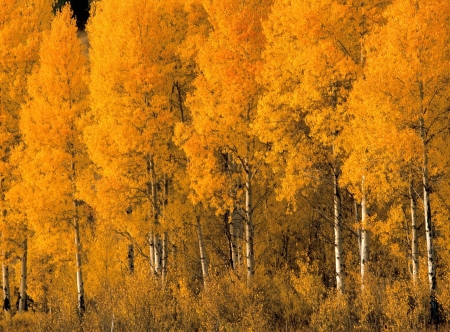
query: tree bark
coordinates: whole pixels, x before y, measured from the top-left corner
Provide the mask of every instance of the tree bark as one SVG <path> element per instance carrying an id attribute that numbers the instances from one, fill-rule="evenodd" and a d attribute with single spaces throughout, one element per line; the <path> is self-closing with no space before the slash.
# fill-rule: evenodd
<path id="1" fill-rule="evenodd" d="M 81 243 L 80 238 L 79 225 L 78 216 L 74 217 L 75 229 L 75 234 L 76 256 L 77 279 L 78 304 L 78 308 L 79 314 L 82 317 L 86 309 L 85 304 L 85 297 L 83 280 L 82 276 L 82 272 L 81 249 Z"/>
<path id="2" fill-rule="evenodd" d="M 247 282 L 249 286 L 252 281 L 254 273 L 255 268 L 254 243 L 254 228 L 252 214 L 252 188 L 251 184 L 252 178 L 252 173 L 251 166 L 249 165 L 247 160 L 245 160 L 246 184 L 245 182 L 246 196 L 245 212 L 246 216 L 245 225 L 246 247 L 247 273 Z"/>
<path id="3" fill-rule="evenodd" d="M 161 270 L 162 284 L 164 285 L 166 281 L 167 273 L 167 260 L 168 240 L 168 233 L 166 232 L 163 233 L 161 256 Z"/>
<path id="4" fill-rule="evenodd" d="M 416 215 L 416 198 L 414 194 L 413 183 L 411 179 L 409 188 L 410 202 L 411 219 L 412 231 L 411 248 L 412 270 L 412 279 L 414 284 L 417 285 L 418 283 L 419 264 L 418 253 L 418 233 Z"/>
<path id="5" fill-rule="evenodd" d="M 128 247 L 128 252 L 127 256 L 128 260 L 128 269 L 131 274 L 135 273 L 134 272 L 134 256 L 135 258 L 134 251 L 134 246 L 133 244 L 129 244 Z"/>
<path id="6" fill-rule="evenodd" d="M 6 263 L 7 254 L 4 251 L 3 256 L 2 270 L 3 282 L 3 309 L 5 313 L 5 314 L 9 314 L 11 311 L 11 299 L 10 295 L 9 276 L 9 267 Z"/>
<path id="7" fill-rule="evenodd" d="M 426 232 L 427 252 L 427 258 L 428 274 L 430 293 L 430 314 L 431 322 L 437 324 L 439 318 L 438 305 L 436 297 L 437 282 L 436 277 L 436 266 L 434 240 L 434 233 L 432 219 L 430 196 L 430 191 L 428 169 L 428 150 L 425 129 L 424 119 L 420 117 L 420 132 L 422 141 L 423 155 L 423 167 L 422 171 L 423 191 L 423 201 Z"/>
<path id="8" fill-rule="evenodd" d="M 342 244 L 341 221 L 341 199 L 340 190 L 338 182 L 340 170 L 338 165 L 334 170 L 333 178 L 334 184 L 334 218 L 335 246 L 335 256 L 336 278 L 336 287 L 339 293 L 344 294 L 344 268 L 342 252 Z"/>
<path id="9" fill-rule="evenodd" d="M 208 268 L 206 256 L 202 231 L 200 220 L 200 216 L 197 216 L 197 230 L 199 246 L 200 258 L 202 270 L 202 274 L 204 286 L 205 290 L 207 288 L 208 274 Z"/>
<path id="10" fill-rule="evenodd" d="M 364 186 L 364 178 L 363 176 L 362 185 L 361 211 L 361 279 L 362 287 L 364 287 L 364 283 L 365 275 L 367 271 L 367 263 L 369 262 L 370 236 L 369 232 L 367 229 L 367 219 L 368 217 L 366 201 L 366 194 Z"/>
<path id="11" fill-rule="evenodd" d="M 21 264 L 21 278 L 20 287 L 19 308 L 19 312 L 22 312 L 27 311 L 27 257 L 27 240 L 26 238 L 23 242 L 23 254 Z"/>
<path id="12" fill-rule="evenodd" d="M 82 265 L 81 254 L 82 248 L 80 238 L 79 220 L 78 209 L 78 203 L 75 197 L 76 193 L 76 171 L 74 159 L 75 159 L 75 154 L 72 150 L 72 159 L 71 163 L 72 177 L 71 179 L 72 183 L 72 193 L 73 215 L 73 224 L 75 233 L 76 261 L 77 292 L 78 304 L 78 313 L 81 319 L 84 314 L 86 309 L 85 304 L 85 300 L 84 285 L 82 275 Z"/>
<path id="13" fill-rule="evenodd" d="M 153 223 L 152 228 L 156 228 L 159 223 L 159 216 L 160 212 L 159 207 L 157 193 L 157 188 L 155 168 L 153 157 L 149 154 L 147 162 L 148 184 L 148 188 L 152 207 L 152 211 Z M 150 240 L 150 263 L 152 272 L 156 275 L 160 272 L 160 265 L 161 261 L 160 257 L 161 251 L 161 245 L 159 235 L 154 231 L 149 234 Z"/>

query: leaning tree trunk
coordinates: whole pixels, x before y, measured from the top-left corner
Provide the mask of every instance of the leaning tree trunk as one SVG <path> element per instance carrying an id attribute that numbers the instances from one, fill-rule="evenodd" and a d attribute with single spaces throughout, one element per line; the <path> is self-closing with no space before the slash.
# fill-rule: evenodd
<path id="1" fill-rule="evenodd" d="M 204 245 L 204 241 L 202 231 L 200 220 L 200 216 L 197 216 L 197 231 L 199 246 L 200 257 L 204 287 L 206 290 L 208 278 L 208 267 L 207 262 Z"/>
<path id="2" fill-rule="evenodd" d="M 27 274 L 27 240 L 26 238 L 23 242 L 23 254 L 21 264 L 21 278 L 20 287 L 19 308 L 19 312 L 22 312 L 27 311 Z"/>
<path id="3" fill-rule="evenodd" d="M 2 270 L 3 280 L 3 307 L 5 314 L 9 314 L 11 310 L 11 299 L 10 295 L 9 276 L 9 267 L 6 263 L 7 254 L 4 251 L 3 256 Z"/>
<path id="4" fill-rule="evenodd" d="M 418 250 L 418 233 L 416 215 L 416 198 L 414 194 L 413 183 L 411 179 L 409 191 L 410 199 L 411 223 L 412 229 L 411 249 L 412 271 L 412 276 L 413 284 L 417 286 L 418 280 L 419 267 Z"/>
<path id="5" fill-rule="evenodd" d="M 370 234 L 367 228 L 367 221 L 368 217 L 366 201 L 366 194 L 364 186 L 364 178 L 363 176 L 362 187 L 361 210 L 361 283 L 363 288 L 364 286 L 365 277 L 367 270 L 367 265 L 369 261 L 370 238 Z"/>
<path id="6" fill-rule="evenodd" d="M 339 166 L 337 166 L 334 171 L 333 177 L 334 183 L 334 223 L 335 241 L 334 245 L 335 249 L 335 256 L 336 278 L 336 287 L 339 293 L 343 294 L 344 290 L 344 268 L 342 252 L 342 244 L 341 221 L 341 199 L 340 190 L 338 182 L 340 171 Z"/>
<path id="7" fill-rule="evenodd" d="M 430 293 L 430 314 L 432 323 L 437 323 L 439 318 L 438 305 L 436 297 L 437 280 L 436 279 L 436 270 L 435 249 L 433 241 L 434 235 L 432 220 L 430 197 L 430 193 L 428 169 L 428 153 L 424 119 L 420 118 L 420 128 L 422 141 L 423 155 L 423 168 L 422 173 L 423 187 L 423 199 L 427 247 L 427 258 L 428 274 Z"/>
<path id="8" fill-rule="evenodd" d="M 246 183 L 245 184 L 246 193 L 245 208 L 246 219 L 245 222 L 246 253 L 247 267 L 247 282 L 250 286 L 254 274 L 255 268 L 254 241 L 254 228 L 252 214 L 253 216 L 252 205 L 252 188 L 251 184 L 252 178 L 252 173 L 251 166 L 249 165 L 247 160 L 245 160 Z"/>

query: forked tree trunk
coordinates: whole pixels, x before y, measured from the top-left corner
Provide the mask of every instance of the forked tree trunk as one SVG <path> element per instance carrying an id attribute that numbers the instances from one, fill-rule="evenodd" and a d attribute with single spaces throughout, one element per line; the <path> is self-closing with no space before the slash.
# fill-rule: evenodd
<path id="1" fill-rule="evenodd" d="M 252 281 L 255 269 L 254 243 L 254 228 L 252 214 L 253 216 L 252 205 L 252 188 L 251 184 L 252 178 L 252 173 L 251 166 L 249 165 L 247 160 L 245 160 L 246 184 L 245 182 L 246 195 L 245 212 L 246 216 L 245 221 L 245 227 L 246 249 L 247 271 L 247 283 L 250 285 Z"/>
<path id="2" fill-rule="evenodd" d="M 11 299 L 10 295 L 9 276 L 9 267 L 6 263 L 7 255 L 4 251 L 3 256 L 2 268 L 3 284 L 3 309 L 5 313 L 9 315 L 11 310 Z"/>
<path id="3" fill-rule="evenodd" d="M 409 190 L 410 198 L 411 223 L 412 229 L 411 250 L 412 268 L 412 278 L 414 285 L 417 285 L 418 281 L 419 266 L 418 251 L 418 233 L 416 215 L 416 198 L 414 194 L 413 186 L 413 182 L 410 180 L 410 186 Z"/>
<path id="4" fill-rule="evenodd" d="M 23 254 L 21 264 L 21 276 L 19 302 L 19 312 L 22 312 L 27 311 L 27 299 L 28 301 L 27 294 L 27 252 L 28 248 L 27 247 L 27 240 L 26 238 L 23 242 Z"/>
<path id="5" fill-rule="evenodd" d="M 336 287 L 339 293 L 343 294 L 344 290 L 344 268 L 342 252 L 342 244 L 341 221 L 341 199 L 340 190 L 338 182 L 340 171 L 339 167 L 337 166 L 334 171 L 333 177 L 334 185 L 334 222 L 335 244 L 334 242 L 335 250 L 335 256 L 336 278 Z"/>
<path id="6" fill-rule="evenodd" d="M 370 234 L 367 228 L 367 221 L 368 215 L 367 211 L 366 194 L 364 186 L 364 177 L 363 180 L 362 190 L 361 207 L 361 279 L 362 287 L 364 287 L 365 276 L 367 271 L 367 265 L 369 261 L 370 245 Z"/>
<path id="7" fill-rule="evenodd" d="M 197 231 L 199 246 L 200 257 L 204 287 L 205 289 L 207 288 L 208 274 L 208 268 L 205 250 L 204 246 L 204 242 L 201 225 L 200 220 L 200 216 L 197 216 Z"/>

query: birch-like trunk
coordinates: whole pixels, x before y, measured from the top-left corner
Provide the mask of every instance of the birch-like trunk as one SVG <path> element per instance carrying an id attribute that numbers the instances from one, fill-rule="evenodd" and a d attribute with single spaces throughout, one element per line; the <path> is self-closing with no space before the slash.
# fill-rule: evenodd
<path id="1" fill-rule="evenodd" d="M 156 179 L 155 166 L 153 161 L 153 157 L 149 154 L 147 162 L 148 184 L 148 188 L 151 199 L 152 211 L 153 223 L 152 228 L 156 228 L 159 223 L 159 216 L 160 212 L 159 207 L 157 193 L 157 186 Z M 160 271 L 161 257 L 160 259 L 161 251 L 161 245 L 159 235 L 154 231 L 149 234 L 150 244 L 150 261 L 151 269 L 154 274 L 158 274 Z"/>
<path id="2" fill-rule="evenodd" d="M 11 299 L 10 295 L 9 276 L 9 267 L 5 262 L 7 257 L 6 253 L 3 253 L 2 271 L 3 281 L 3 307 L 5 314 L 9 314 L 11 310 Z"/>
<path id="3" fill-rule="evenodd" d="M 72 193 L 73 215 L 73 222 L 75 234 L 76 260 L 76 269 L 77 287 L 78 309 L 79 316 L 82 317 L 86 309 L 85 304 L 85 297 L 83 280 L 82 275 L 82 265 L 81 254 L 82 248 L 80 238 L 79 220 L 78 211 L 78 204 L 75 198 L 76 188 L 76 181 L 75 183 L 76 175 L 76 171 L 74 159 L 75 159 L 75 154 L 72 150 L 72 159 L 71 163 L 72 177 L 71 179 L 72 183 Z"/>
<path id="4" fill-rule="evenodd" d="M 154 237 L 154 265 L 155 273 L 158 274 L 161 272 L 161 254 L 162 248 L 160 236 L 157 234 L 155 234 Z"/>
<path id="5" fill-rule="evenodd" d="M 154 238 L 154 234 L 151 232 L 148 237 L 149 243 L 149 248 L 150 266 L 152 274 L 156 274 L 155 267 L 154 256 L 155 258 L 155 247 Z"/>
<path id="6" fill-rule="evenodd" d="M 19 312 L 22 312 L 27 311 L 27 257 L 27 240 L 26 238 L 23 242 L 23 254 L 21 264 L 21 276 L 19 302 Z"/>
<path id="7" fill-rule="evenodd" d="M 343 294 L 344 290 L 344 267 L 342 253 L 342 244 L 341 221 L 341 199 L 340 190 L 338 182 L 340 171 L 339 167 L 337 166 L 334 171 L 333 177 L 334 185 L 334 221 L 335 243 L 334 242 L 335 250 L 335 256 L 336 278 L 336 287 L 339 293 Z"/>
<path id="8" fill-rule="evenodd" d="M 423 155 L 423 168 L 422 172 L 423 188 L 423 201 L 426 232 L 428 274 L 430 293 L 430 313 L 432 323 L 437 323 L 439 317 L 437 300 L 435 295 L 437 287 L 436 272 L 435 247 L 433 242 L 434 238 L 434 233 L 432 221 L 429 180 L 428 169 L 428 153 L 424 119 L 420 118 L 420 129 L 422 141 Z"/>
<path id="9" fill-rule="evenodd" d="M 247 271 L 247 283 L 250 285 L 253 278 L 255 268 L 254 245 L 254 228 L 252 214 L 252 188 L 251 184 L 252 178 L 252 173 L 251 166 L 249 165 L 247 160 L 245 160 L 246 183 L 245 184 L 246 191 L 245 210 L 246 217 L 245 224 L 246 249 Z"/>
<path id="10" fill-rule="evenodd" d="M 197 231 L 199 246 L 200 257 L 204 287 L 206 290 L 208 278 L 208 268 L 205 250 L 204 246 L 204 242 L 201 225 L 200 220 L 200 216 L 197 216 Z"/>
<path id="11" fill-rule="evenodd" d="M 356 224 L 359 224 L 360 222 L 358 210 L 359 206 L 357 201 L 358 200 L 354 199 L 354 203 L 355 217 Z M 362 228 L 358 227 L 357 232 L 358 246 L 359 251 L 359 256 L 360 258 L 362 253 L 361 246 L 361 229 Z"/>
<path id="12" fill-rule="evenodd" d="M 361 279 L 362 287 L 364 284 L 364 280 L 367 268 L 367 265 L 369 261 L 370 238 L 370 234 L 367 228 L 367 219 L 368 217 L 366 201 L 366 193 L 364 187 L 364 177 L 363 180 L 361 204 Z"/>
<path id="13" fill-rule="evenodd" d="M 134 272 L 134 256 L 135 258 L 134 250 L 134 246 L 133 244 L 129 244 L 128 247 L 128 251 L 127 255 L 128 261 L 128 269 L 131 274 L 135 273 Z"/>
<path id="14" fill-rule="evenodd" d="M 82 276 L 82 272 L 81 249 L 81 245 L 79 227 L 79 223 L 78 218 L 76 215 L 74 219 L 75 229 L 75 234 L 76 256 L 77 279 L 78 306 L 78 310 L 81 317 L 86 310 L 85 303 L 85 297 L 83 280 Z"/>
<path id="15" fill-rule="evenodd" d="M 418 281 L 419 266 L 418 251 L 418 233 L 416 215 L 416 198 L 414 194 L 413 186 L 413 182 L 410 180 L 410 186 L 409 190 L 410 200 L 411 222 L 412 230 L 411 249 L 412 269 L 412 279 L 414 284 L 417 285 Z"/>
<path id="16" fill-rule="evenodd" d="M 164 231 L 163 235 L 161 253 L 161 270 L 162 284 L 164 285 L 166 281 L 167 273 L 167 260 L 168 240 L 168 233 Z"/>

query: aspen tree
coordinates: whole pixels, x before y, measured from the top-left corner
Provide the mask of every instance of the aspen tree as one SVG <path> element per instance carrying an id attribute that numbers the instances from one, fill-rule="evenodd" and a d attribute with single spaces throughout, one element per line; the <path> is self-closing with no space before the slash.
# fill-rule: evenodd
<path id="1" fill-rule="evenodd" d="M 449 90 L 449 66 L 448 49 L 449 45 L 448 20 L 450 7 L 448 3 L 439 1 L 409 2 L 395 1 L 387 13 L 389 19 L 386 25 L 368 40 L 366 79 L 361 84 L 360 93 L 364 93 L 364 97 L 360 96 L 375 122 L 379 123 L 383 121 L 397 136 L 385 136 L 384 144 L 380 144 L 380 149 L 384 149 L 394 141 L 401 152 L 397 162 L 404 168 L 414 165 L 421 167 L 421 176 L 426 234 L 428 275 L 431 301 L 430 314 L 432 321 L 436 321 L 438 315 L 435 294 L 437 285 L 436 274 L 436 255 L 434 241 L 434 225 L 432 217 L 430 181 L 430 170 L 441 170 L 449 162 L 441 155 L 436 154 L 448 132 L 448 111 L 446 98 Z"/>
<path id="2" fill-rule="evenodd" d="M 85 149 L 79 138 L 81 132 L 80 123 L 80 116 L 86 109 L 87 86 L 85 82 L 86 62 L 83 46 L 77 37 L 77 30 L 69 6 L 65 6 L 56 16 L 49 31 L 44 34 L 39 56 L 40 60 L 39 67 L 30 77 L 28 83 L 29 99 L 22 108 L 20 125 L 26 149 L 20 166 L 24 182 L 23 186 L 32 190 L 31 200 L 27 202 L 27 217 L 34 230 L 38 232 L 47 227 L 63 229 L 64 222 L 72 226 L 75 237 L 75 256 L 78 303 L 78 311 L 81 316 L 85 310 L 85 298 L 82 274 L 80 220 L 79 208 L 80 204 L 77 195 L 77 177 L 89 163 Z M 48 209 L 50 205 L 52 208 L 50 214 Z"/>
<path id="3" fill-rule="evenodd" d="M 89 148 L 90 155 L 101 178 L 95 185 L 98 195 L 105 195 L 105 199 L 97 200 L 96 206 L 102 219 L 112 220 L 112 227 L 121 233 L 130 235 L 130 239 L 142 245 L 144 241 L 148 241 L 149 249 L 148 259 L 153 273 L 165 276 L 167 267 L 168 235 L 163 228 L 162 220 L 165 196 L 163 192 L 164 178 L 172 179 L 176 170 L 175 160 L 179 153 L 171 141 L 174 124 L 177 119 L 184 118 L 183 100 L 189 71 L 179 57 L 178 50 L 184 38 L 186 29 L 185 14 L 181 2 L 176 0 L 163 4 L 156 0 L 134 1 L 127 2 L 112 0 L 97 3 L 91 22 L 88 26 L 90 45 L 92 109 L 86 120 L 89 124 L 84 133 L 84 139 Z M 127 207 L 131 207 L 133 223 L 123 223 Z"/>
<path id="4" fill-rule="evenodd" d="M 358 1 L 347 3 L 328 1 L 308 1 L 296 2 L 280 0 L 274 3 L 271 15 L 264 27 L 268 43 L 264 56 L 266 62 L 260 78 L 266 90 L 258 109 L 258 117 L 254 129 L 262 140 L 271 144 L 271 150 L 266 159 L 281 176 L 281 187 L 278 192 L 280 198 L 287 198 L 294 202 L 297 194 L 319 184 L 315 179 L 317 174 L 328 174 L 329 179 L 328 183 L 334 194 L 333 205 L 334 216 L 336 283 L 338 291 L 342 292 L 344 288 L 343 276 L 342 225 L 340 186 L 346 147 L 341 144 L 341 135 L 346 123 L 347 115 L 346 110 L 348 97 L 353 83 L 362 72 L 361 41 L 366 32 L 383 20 L 381 14 L 387 3 L 377 1 L 363 2 Z"/>
<path id="5" fill-rule="evenodd" d="M 3 270 L 4 305 L 5 311 L 9 311 L 11 302 L 9 287 L 9 264 L 6 259 L 9 251 L 13 250 L 10 239 L 16 239 L 20 243 L 26 235 L 23 228 L 15 219 L 13 211 L 6 197 L 11 187 L 15 185 L 15 175 L 12 174 L 14 166 L 11 162 L 11 154 L 15 146 L 19 144 L 21 139 L 18 122 L 20 105 L 24 102 L 27 93 L 26 88 L 27 78 L 38 59 L 39 44 L 41 40 L 41 31 L 48 28 L 51 20 L 51 7 L 52 1 L 48 0 L 18 1 L 11 1 L 7 0 L 2 2 L 0 10 L 0 125 L 2 129 L 0 135 L 0 207 L 4 219 L 1 226 Z M 21 219 L 20 223 L 25 222 Z"/>
<path id="6" fill-rule="evenodd" d="M 253 202 L 255 175 L 261 166 L 254 154 L 264 148 L 250 132 L 250 127 L 254 119 L 260 86 L 255 82 L 256 74 L 261 68 L 261 55 L 265 40 L 262 32 L 261 23 L 267 16 L 271 1 L 243 1 L 228 0 L 205 2 L 204 4 L 212 30 L 209 34 L 198 46 L 197 65 L 200 72 L 193 83 L 196 90 L 188 96 L 187 104 L 191 112 L 192 124 L 178 126 L 176 134 L 189 160 L 188 171 L 192 179 L 191 185 L 195 193 L 194 201 L 208 200 L 210 206 L 217 209 L 219 213 L 235 209 L 236 204 L 243 206 L 244 215 L 247 279 L 250 284 L 255 271 L 254 231 L 254 209 Z M 222 158 L 228 165 L 229 155 L 235 163 L 237 171 L 232 173 L 224 172 Z"/>

